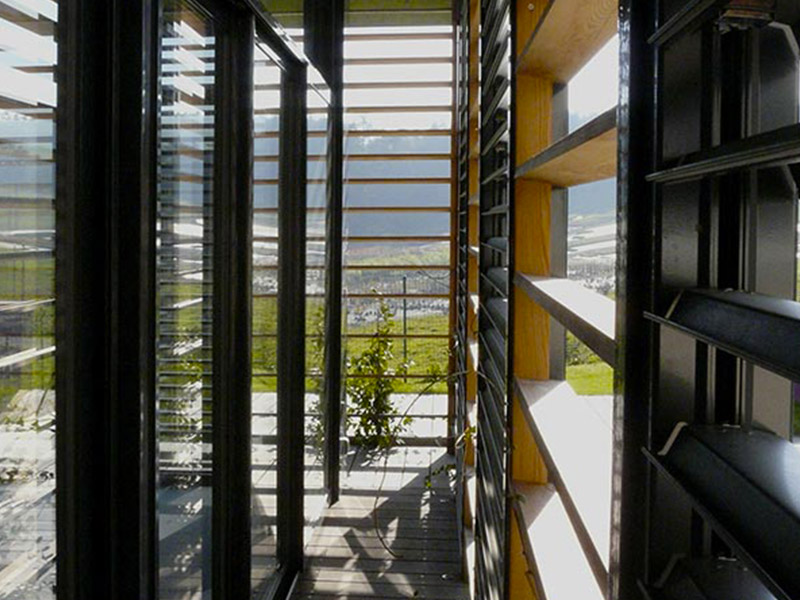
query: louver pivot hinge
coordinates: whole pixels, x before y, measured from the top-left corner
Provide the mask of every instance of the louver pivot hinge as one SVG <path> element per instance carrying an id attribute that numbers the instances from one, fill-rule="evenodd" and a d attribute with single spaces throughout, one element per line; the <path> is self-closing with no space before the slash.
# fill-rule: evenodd
<path id="1" fill-rule="evenodd" d="M 723 32 L 733 29 L 743 30 L 762 27 L 770 23 L 774 20 L 778 0 L 732 0 L 724 5 L 718 24 Z"/>

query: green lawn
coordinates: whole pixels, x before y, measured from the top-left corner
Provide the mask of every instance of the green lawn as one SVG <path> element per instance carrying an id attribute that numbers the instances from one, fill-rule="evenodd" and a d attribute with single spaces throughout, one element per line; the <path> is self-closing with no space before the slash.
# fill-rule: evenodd
<path id="1" fill-rule="evenodd" d="M 449 359 L 448 338 L 418 338 L 407 340 L 407 347 L 409 366 L 408 373 L 426 375 L 433 369 L 446 374 Z M 444 314 L 410 318 L 407 322 L 408 334 L 447 334 L 449 323 L 448 316 Z M 445 393 L 448 389 L 445 381 L 429 387 L 430 382 L 419 378 L 409 378 L 405 380 L 397 379 L 395 388 L 397 392 L 410 393 L 422 391 L 433 393 Z M 349 337 L 347 341 L 346 353 L 350 356 L 354 356 L 364 351 L 369 346 L 369 339 Z M 403 339 L 394 339 L 393 352 L 395 357 L 394 368 L 398 368 L 404 359 Z M 347 328 L 347 334 L 369 334 L 375 331 L 375 324 L 368 324 Z M 402 331 L 402 323 L 395 317 L 393 331 L 398 332 Z"/>
<path id="2" fill-rule="evenodd" d="M 578 395 L 609 395 L 613 394 L 613 370 L 606 363 L 600 362 L 595 363 L 567 366 L 567 380 Z"/>

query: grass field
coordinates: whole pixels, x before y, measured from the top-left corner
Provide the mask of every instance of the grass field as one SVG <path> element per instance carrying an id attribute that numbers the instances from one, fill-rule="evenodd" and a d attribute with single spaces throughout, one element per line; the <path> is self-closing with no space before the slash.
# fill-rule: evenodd
<path id="1" fill-rule="evenodd" d="M 578 395 L 609 395 L 613 394 L 613 371 L 610 366 L 602 362 L 577 365 L 572 365 L 567 367 L 567 380 Z"/>

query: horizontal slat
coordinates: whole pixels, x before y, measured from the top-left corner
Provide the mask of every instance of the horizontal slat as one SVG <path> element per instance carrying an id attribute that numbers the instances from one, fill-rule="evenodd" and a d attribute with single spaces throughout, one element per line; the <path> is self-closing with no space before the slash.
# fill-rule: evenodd
<path id="1" fill-rule="evenodd" d="M 507 337 L 508 334 L 508 300 L 504 298 L 491 298 L 484 303 L 486 313 L 500 333 Z"/>
<path id="2" fill-rule="evenodd" d="M 517 178 L 532 179 L 545 181 L 561 187 L 569 187 L 615 177 L 617 169 L 617 146 L 616 107 L 605 112 L 519 166 L 516 172 Z"/>
<path id="3" fill-rule="evenodd" d="M 344 90 L 381 89 L 418 89 L 441 88 L 450 88 L 454 87 L 453 81 L 370 81 L 366 82 L 355 82 L 345 83 Z"/>
<path id="4" fill-rule="evenodd" d="M 552 0 L 549 7 L 523 49 L 517 61 L 518 73 L 552 77 L 555 81 L 567 83 L 617 31 L 617 22 L 618 0 Z"/>
<path id="5" fill-rule="evenodd" d="M 345 214 L 378 213 L 405 212 L 428 212 L 441 213 L 450 212 L 450 206 L 351 206 L 341 208 Z M 276 207 L 269 207 L 267 208 L 256 208 L 253 210 L 254 214 L 277 214 L 280 209 Z M 310 207 L 306 209 L 306 213 L 326 213 L 330 210 L 326 207 Z M 202 214 L 202 207 L 198 211 Z M 182 214 L 189 211 L 181 211 Z"/>
<path id="6" fill-rule="evenodd" d="M 19 367 L 24 364 L 41 357 L 51 355 L 55 353 L 55 346 L 50 346 L 43 348 L 34 348 L 22 351 L 2 357 L 0 359 L 0 369 Z"/>
<path id="7" fill-rule="evenodd" d="M 547 465 L 551 480 L 554 481 L 569 515 L 598 578 L 604 579 L 608 573 L 610 545 L 612 465 L 613 443 L 613 399 L 609 396 L 581 397 L 576 395 L 569 384 L 563 381 L 547 381 L 515 380 L 517 400 Z"/>
<path id="8" fill-rule="evenodd" d="M 701 558 L 689 559 L 676 557 L 676 560 L 670 561 L 667 570 L 652 587 L 645 588 L 646 599 L 651 600 L 715 600 L 721 598 L 728 600 L 774 600 L 774 596 L 761 583 L 740 561 L 727 558 Z"/>
<path id="9" fill-rule="evenodd" d="M 742 169 L 754 169 L 800 162 L 800 123 L 733 142 L 712 149 L 683 156 L 676 161 L 676 165 L 648 175 L 646 180 L 657 183 L 671 183 L 695 179 Z"/>
<path id="10" fill-rule="evenodd" d="M 396 65 L 420 65 L 443 64 L 452 64 L 454 61 L 452 57 L 378 57 L 376 58 L 368 57 L 362 58 L 344 58 L 344 66 Z M 346 83 L 348 78 L 345 78 Z"/>
<path id="11" fill-rule="evenodd" d="M 676 329 L 792 380 L 800 381 L 800 354 L 797 350 L 800 339 L 800 303 L 763 295 L 731 291 L 697 290 L 686 290 L 680 293 L 664 317 L 646 313 L 649 319 Z"/>
<path id="12" fill-rule="evenodd" d="M 452 157 L 450 153 L 402 153 L 380 154 L 370 154 L 354 153 L 346 155 L 346 161 L 350 162 L 367 161 L 415 161 L 438 160 L 445 160 L 450 161 Z M 319 156 L 320 160 L 326 158 L 325 156 Z"/>
<path id="13" fill-rule="evenodd" d="M 691 0 L 678 11 L 649 38 L 648 43 L 659 47 L 667 44 L 681 35 L 692 31 L 699 27 L 706 21 L 708 16 L 714 16 L 713 9 L 722 4 L 726 0 Z"/>
<path id="14" fill-rule="evenodd" d="M 544 596 L 541 600 L 579 599 L 584 600 L 603 600 L 604 596 L 587 563 L 558 494 L 551 487 L 515 483 L 513 505 L 519 527 L 525 553 L 530 568 Z"/>
<path id="15" fill-rule="evenodd" d="M 500 253 L 506 253 L 508 249 L 508 242 L 507 238 L 501 237 L 493 237 L 495 238 L 490 238 L 482 243 L 482 247 L 483 246 L 493 251 Z"/>
<path id="16" fill-rule="evenodd" d="M 781 600 L 800 598 L 800 571 L 797 567 L 797 557 L 800 553 L 800 453 L 794 445 L 770 432 L 727 426 L 686 426 L 682 424 L 677 426 L 665 448 L 657 454 L 645 451 L 650 462 L 682 489 L 697 511 L 753 573 Z"/>
<path id="17" fill-rule="evenodd" d="M 485 278 L 501 295 L 508 296 L 509 291 L 508 284 L 508 269 L 505 267 L 491 267 L 486 271 Z"/>
<path id="18" fill-rule="evenodd" d="M 441 242 L 450 241 L 450 236 L 402 236 L 381 235 L 377 236 L 344 236 L 344 239 L 352 243 L 371 243 L 394 242 Z M 255 236 L 252 241 L 259 242 L 267 242 L 278 243 L 280 238 L 276 236 Z M 326 236 L 312 236 L 310 235 L 305 238 L 307 242 L 315 241 L 318 242 L 326 242 Z"/>
<path id="19" fill-rule="evenodd" d="M 584 287 L 578 283 L 567 279 L 557 278 L 541 278 L 517 272 L 514 283 L 533 300 L 560 322 L 607 363 L 613 367 L 616 362 L 615 321 L 615 305 L 614 301 Z"/>
<path id="20" fill-rule="evenodd" d="M 355 129 L 347 129 L 345 132 L 345 138 L 352 137 L 441 137 L 450 136 L 453 132 L 449 129 Z M 327 137 L 326 132 L 318 132 L 325 135 L 320 135 L 320 137 Z M 278 137 L 277 132 L 271 137 Z M 352 156 L 352 154 L 346 153 L 346 156 Z"/>

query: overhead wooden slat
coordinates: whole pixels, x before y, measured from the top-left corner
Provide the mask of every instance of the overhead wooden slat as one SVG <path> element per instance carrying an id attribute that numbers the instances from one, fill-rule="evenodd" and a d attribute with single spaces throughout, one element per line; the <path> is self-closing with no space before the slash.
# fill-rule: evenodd
<path id="1" fill-rule="evenodd" d="M 387 184 L 391 185 L 402 184 L 451 184 L 451 178 L 415 178 L 409 177 L 407 178 L 347 178 L 344 183 L 349 185 L 360 184 Z M 259 179 L 254 181 L 254 185 L 277 185 L 280 181 L 277 178 L 273 179 Z M 325 179 L 307 179 L 307 183 L 325 184 L 328 181 Z M 203 179 L 187 175 L 185 179 L 180 179 L 187 181 L 199 180 Z"/>
<path id="2" fill-rule="evenodd" d="M 450 136 L 452 133 L 450 129 L 391 129 L 387 130 L 371 129 L 348 129 L 345 134 L 345 137 L 416 137 L 439 136 Z"/>
<path id="3" fill-rule="evenodd" d="M 567 187 L 603 180 L 615 176 L 617 171 L 617 142 L 616 107 L 605 112 L 528 160 L 518 167 L 516 173 L 516 178 L 544 181 L 556 186 Z"/>
<path id="4" fill-rule="evenodd" d="M 569 279 L 536 277 L 516 272 L 514 283 L 533 300 L 560 322 L 607 363 L 613 367 L 616 361 L 615 322 L 615 304 L 613 300 L 592 291 Z"/>
<path id="5" fill-rule="evenodd" d="M 382 236 L 345 236 L 344 239 L 350 242 L 361 243 L 400 242 L 445 242 L 450 241 L 450 236 L 397 236 L 386 235 Z M 276 236 L 255 236 L 252 241 L 259 242 L 272 242 L 277 243 L 280 238 Z M 322 242 L 326 241 L 326 236 L 307 236 L 305 241 L 317 241 Z"/>
<path id="6" fill-rule="evenodd" d="M 517 379 L 515 383 L 516 395 L 526 422 L 533 434 L 539 451 L 545 460 L 550 478 L 556 485 L 575 528 L 591 543 L 587 553 L 602 577 L 606 577 L 609 565 L 613 436 L 613 398 L 609 396 L 578 397 L 566 381 L 538 381 Z"/>
<path id="7" fill-rule="evenodd" d="M 346 159 L 348 162 L 359 161 L 397 161 L 414 160 L 418 161 L 433 160 L 451 160 L 451 154 L 442 154 L 431 153 L 427 154 L 349 154 Z M 256 156 L 254 162 L 264 162 L 275 163 L 279 162 L 279 157 L 276 155 L 268 155 L 264 156 Z M 310 161 L 322 161 L 327 160 L 327 155 L 308 155 L 307 159 Z M 191 155 L 190 152 L 197 152 L 198 156 L 203 154 L 199 151 L 189 151 L 185 152 L 179 153 Z"/>
<path id="8" fill-rule="evenodd" d="M 451 113 L 452 109 L 449 105 L 442 104 L 440 105 L 398 106 L 349 106 L 344 108 L 344 114 L 409 113 Z M 275 115 L 277 116 L 281 114 L 281 108 L 267 108 L 254 110 L 254 115 L 258 116 L 269 115 Z M 326 107 L 310 107 L 305 110 L 309 114 L 327 114 L 330 110 Z"/>
<path id="9" fill-rule="evenodd" d="M 421 89 L 444 88 L 448 89 L 454 86 L 453 81 L 378 81 L 372 82 L 351 82 L 344 85 L 345 90 L 357 90 L 366 89 L 371 90 L 376 89 L 380 90 L 387 89 Z"/>
<path id="10" fill-rule="evenodd" d="M 451 64 L 454 62 L 453 57 L 378 57 L 376 58 L 349 58 L 344 60 L 344 66 L 360 66 L 383 65 L 414 65 L 447 64 Z"/>
<path id="11" fill-rule="evenodd" d="M 603 46 L 617 32 L 617 22 L 618 0 L 552 0 L 549 8 L 525 45 L 517 60 L 517 69 L 520 74 L 541 76 L 565 83 L 569 81 Z"/>
<path id="12" fill-rule="evenodd" d="M 450 213 L 449 207 L 427 206 L 370 206 L 368 207 L 344 207 L 342 212 L 349 213 L 388 213 L 401 212 L 424 213 Z M 275 214 L 279 212 L 278 207 L 271 207 L 269 208 L 258 208 L 253 210 L 254 214 Z M 308 207 L 307 213 L 326 213 L 327 209 L 323 207 Z M 197 212 L 202 213 L 202 206 Z"/>
<path id="13" fill-rule="evenodd" d="M 427 270 L 450 270 L 450 265 L 426 265 L 422 264 L 416 265 L 403 264 L 393 265 L 384 264 L 380 265 L 375 265 L 371 264 L 365 265 L 351 264 L 342 266 L 343 270 L 361 271 L 366 270 L 422 271 Z M 279 266 L 277 265 L 253 265 L 253 271 L 273 271 L 278 270 Z M 307 265 L 306 270 L 325 270 L 325 265 Z M 0 313 L 2 309 L 0 306 Z"/>

